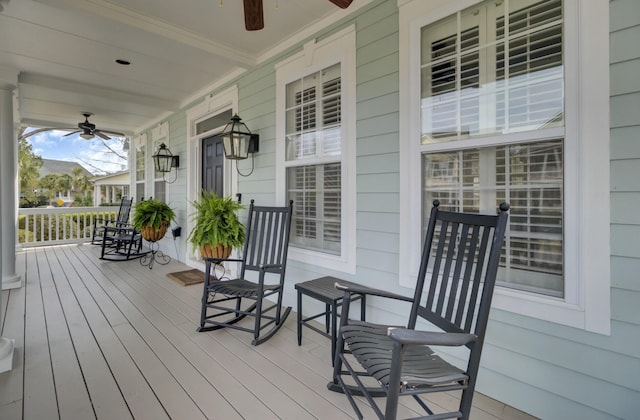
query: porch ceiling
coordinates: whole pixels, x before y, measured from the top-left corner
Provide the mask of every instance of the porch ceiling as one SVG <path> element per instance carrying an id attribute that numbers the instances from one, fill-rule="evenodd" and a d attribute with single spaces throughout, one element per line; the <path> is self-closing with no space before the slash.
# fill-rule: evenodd
<path id="1" fill-rule="evenodd" d="M 84 112 L 92 112 L 91 122 L 101 129 L 120 131 L 131 134 L 146 128 L 164 115 L 174 112 L 194 98 L 241 71 L 254 67 L 298 33 L 317 25 L 314 30 L 354 11 L 370 0 L 357 0 L 346 10 L 339 9 L 327 0 L 264 0 L 265 29 L 249 33 L 245 30 L 242 0 L 9 0 L 0 13 L 0 69 L 18 71 L 19 115 L 21 124 L 42 127 L 76 127 Z M 117 65 L 115 59 L 124 59 L 132 62 L 130 66 Z"/>

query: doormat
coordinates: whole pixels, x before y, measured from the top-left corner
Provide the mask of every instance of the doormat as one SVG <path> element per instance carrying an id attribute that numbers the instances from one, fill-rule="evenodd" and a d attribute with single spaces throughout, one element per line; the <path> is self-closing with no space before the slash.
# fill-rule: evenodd
<path id="1" fill-rule="evenodd" d="M 168 273 L 167 276 L 172 279 L 185 286 L 202 283 L 204 280 L 204 273 L 197 269 L 190 269 L 192 270 L 180 271 L 181 272 Z"/>

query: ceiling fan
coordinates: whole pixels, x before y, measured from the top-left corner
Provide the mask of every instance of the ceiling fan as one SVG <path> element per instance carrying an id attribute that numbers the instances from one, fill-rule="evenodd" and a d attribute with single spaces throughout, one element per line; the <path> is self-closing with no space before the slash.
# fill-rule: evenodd
<path id="1" fill-rule="evenodd" d="M 264 28 L 263 4 L 262 0 L 244 0 L 244 6 L 245 26 L 246 30 L 251 31 L 259 30 Z M 342 9 L 346 9 L 351 4 L 353 0 L 328 0 Z"/>
<path id="2" fill-rule="evenodd" d="M 31 131 L 28 133 L 20 135 L 20 139 L 24 139 L 38 133 L 46 131 L 57 130 L 72 131 L 64 135 L 64 137 L 79 133 L 80 137 L 84 139 L 91 139 L 97 136 L 105 140 L 110 140 L 110 136 L 125 137 L 124 133 L 107 130 L 96 129 L 96 125 L 88 121 L 88 118 L 93 114 L 89 112 L 85 112 L 81 115 L 85 116 L 85 121 L 82 121 L 77 124 L 77 128 L 42 128 Z"/>

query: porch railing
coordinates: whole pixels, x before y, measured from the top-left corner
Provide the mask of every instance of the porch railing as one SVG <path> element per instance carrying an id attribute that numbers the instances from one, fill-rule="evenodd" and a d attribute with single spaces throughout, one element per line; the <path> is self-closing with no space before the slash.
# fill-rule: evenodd
<path id="1" fill-rule="evenodd" d="M 115 220 L 118 207 L 62 207 L 60 208 L 20 208 L 18 214 L 18 241 L 23 246 L 37 246 L 70 243 L 90 242 L 94 223 L 98 218 L 99 224 L 105 223 L 101 220 Z"/>

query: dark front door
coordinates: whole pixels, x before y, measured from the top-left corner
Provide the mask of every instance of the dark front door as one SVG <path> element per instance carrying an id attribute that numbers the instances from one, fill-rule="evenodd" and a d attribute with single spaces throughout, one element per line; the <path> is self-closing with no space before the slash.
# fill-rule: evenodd
<path id="1" fill-rule="evenodd" d="M 211 136 L 202 140 L 202 188 L 206 191 L 213 191 L 221 198 L 224 193 L 224 180 L 223 176 L 224 162 L 224 155 L 222 142 L 222 138 L 218 135 Z"/>

